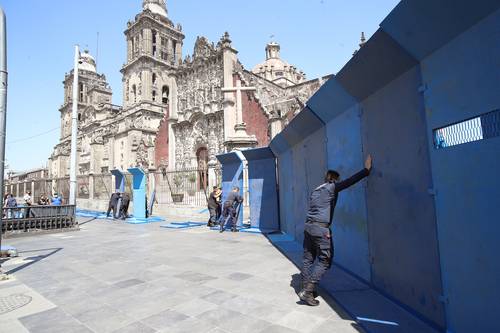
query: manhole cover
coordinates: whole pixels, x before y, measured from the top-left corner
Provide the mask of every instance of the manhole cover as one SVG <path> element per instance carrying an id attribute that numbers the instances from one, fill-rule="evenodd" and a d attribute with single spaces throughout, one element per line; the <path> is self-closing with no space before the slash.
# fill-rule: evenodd
<path id="1" fill-rule="evenodd" d="M 28 304 L 32 301 L 32 297 L 22 294 L 14 294 L 4 297 L 0 297 L 0 315 L 13 311 L 22 307 Z"/>

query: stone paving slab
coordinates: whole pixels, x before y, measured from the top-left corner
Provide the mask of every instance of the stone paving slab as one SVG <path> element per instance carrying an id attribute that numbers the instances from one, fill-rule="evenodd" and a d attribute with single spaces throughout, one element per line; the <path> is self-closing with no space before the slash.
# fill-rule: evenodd
<path id="1" fill-rule="evenodd" d="M 328 296 L 320 297 L 321 305 L 314 308 L 301 305 L 296 294 L 298 269 L 262 235 L 243 233 L 216 233 L 205 227 L 177 230 L 160 228 L 159 224 L 131 225 L 111 220 L 94 220 L 82 225 L 81 231 L 68 237 L 48 235 L 10 240 L 9 245 L 16 246 L 21 256 L 3 267 L 7 272 L 12 271 L 16 279 L 9 288 L 0 282 L 0 297 L 22 290 L 36 296 L 43 305 L 33 311 L 12 316 L 0 315 L 0 332 L 7 327 L 9 333 L 42 332 L 170 332 L 251 333 L 338 332 L 363 332 Z"/>
<path id="2" fill-rule="evenodd" d="M 17 281 L 6 281 L 4 282 L 0 282 L 1 287 L 0 292 L 0 328 L 2 322 L 9 320 L 16 319 L 33 314 L 54 308 L 57 306 L 48 300 L 34 290 L 21 283 L 17 283 Z M 17 296 L 13 300 L 11 296 Z M 3 309 L 3 305 L 7 308 Z M 2 301 L 12 299 L 9 301 Z"/>

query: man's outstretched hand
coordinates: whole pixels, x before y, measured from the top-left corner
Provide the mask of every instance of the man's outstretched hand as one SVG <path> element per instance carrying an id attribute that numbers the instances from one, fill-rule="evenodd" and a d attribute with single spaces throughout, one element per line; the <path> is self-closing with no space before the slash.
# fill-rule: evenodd
<path id="1" fill-rule="evenodd" d="M 365 168 L 370 171 L 372 167 L 372 158 L 370 154 L 369 154 L 366 159 L 365 162 Z"/>

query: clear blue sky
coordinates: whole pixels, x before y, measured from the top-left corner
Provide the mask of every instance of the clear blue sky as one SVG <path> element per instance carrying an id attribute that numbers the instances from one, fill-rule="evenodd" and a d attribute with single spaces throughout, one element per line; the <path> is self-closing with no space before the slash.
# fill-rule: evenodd
<path id="1" fill-rule="evenodd" d="M 119 71 L 125 60 L 126 45 L 123 33 L 127 23 L 141 10 L 143 0 L 0 0 L 0 4 L 7 14 L 9 88 L 8 97 L 6 158 L 11 169 L 18 171 L 45 165 L 54 145 L 58 142 L 60 121 L 58 111 L 63 99 L 63 75 L 72 68 L 74 44 L 78 43 L 83 48 L 88 47 L 92 54 L 96 54 L 96 33 L 100 34 L 98 71 L 105 74 L 113 90 L 113 104 L 122 105 L 121 75 Z M 174 23 L 181 23 L 186 36 L 183 54 L 191 54 L 196 36 L 203 35 L 216 43 L 225 31 L 229 31 L 235 48 L 240 52 L 239 57 L 244 66 L 249 69 L 265 59 L 264 49 L 272 34 L 281 45 L 283 58 L 306 72 L 309 79 L 339 71 L 350 58 L 358 43 L 361 30 L 369 37 L 377 30 L 379 24 L 400 0 L 255 0 L 249 1 L 225 0 L 167 0 L 169 16 Z"/>

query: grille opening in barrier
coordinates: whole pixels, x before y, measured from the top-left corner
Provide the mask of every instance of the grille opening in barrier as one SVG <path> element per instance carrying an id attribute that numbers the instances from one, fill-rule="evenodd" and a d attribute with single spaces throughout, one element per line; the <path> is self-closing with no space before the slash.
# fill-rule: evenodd
<path id="1" fill-rule="evenodd" d="M 487 139 L 500 136 L 500 109 L 498 109 L 474 118 L 469 119 L 443 127 L 434 130 L 433 133 L 435 149 L 440 149 Z"/>

